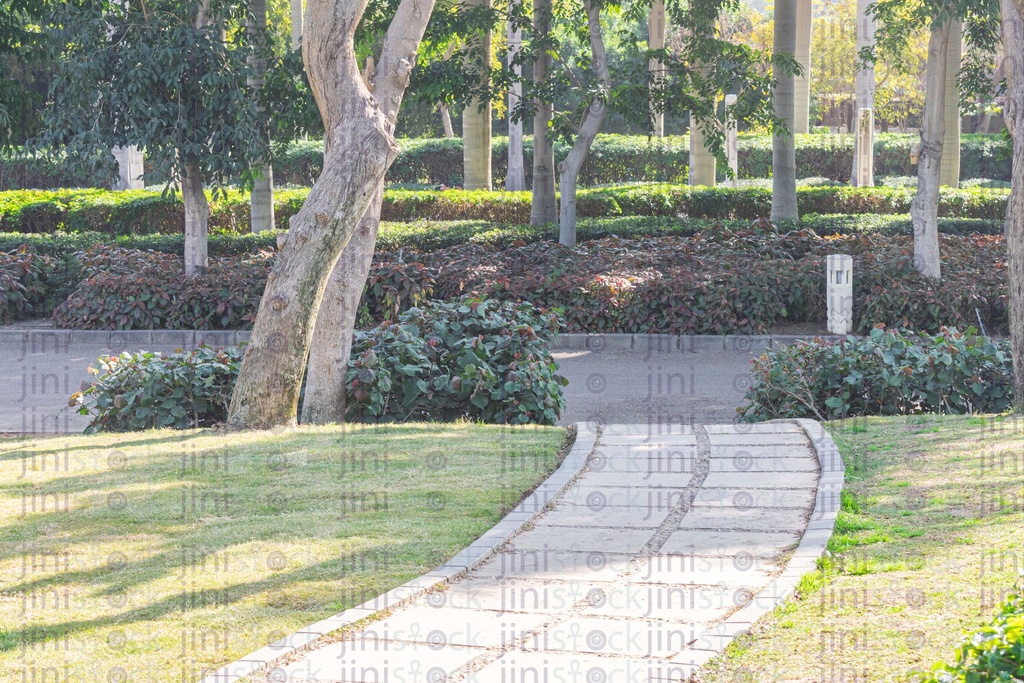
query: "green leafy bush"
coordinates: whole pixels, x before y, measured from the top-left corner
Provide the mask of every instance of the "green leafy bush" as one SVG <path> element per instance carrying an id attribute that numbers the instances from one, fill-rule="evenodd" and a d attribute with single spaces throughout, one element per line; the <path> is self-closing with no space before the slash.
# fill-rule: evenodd
<path id="1" fill-rule="evenodd" d="M 139 191 L 107 192 L 96 190 L 73 190 L 65 191 L 24 191 L 0 193 L 0 231 L 28 234 L 94 232 L 113 236 L 176 235 L 183 231 L 183 208 L 179 197 L 163 197 L 160 193 Z M 769 215 L 771 192 L 767 189 L 704 188 L 681 185 L 627 185 L 579 190 L 577 210 L 580 219 L 631 216 L 710 219 L 755 219 Z M 478 221 L 522 225 L 529 225 L 530 193 L 412 190 L 387 190 L 380 213 L 383 221 Z M 864 188 L 807 186 L 797 188 L 798 203 L 801 214 L 902 214 L 908 212 L 914 190 L 905 188 Z M 952 218 L 1004 219 L 1009 190 L 977 188 L 959 190 L 941 189 L 939 215 Z M 234 190 L 211 201 L 210 229 L 214 233 L 244 234 L 249 232 L 249 197 Z M 299 210 L 309 190 L 297 189 L 275 192 L 276 227 L 287 230 L 290 218 Z"/>
<path id="2" fill-rule="evenodd" d="M 866 338 L 849 337 L 838 341 L 817 340 L 776 347 L 753 361 L 752 385 L 746 396 L 747 404 L 739 410 L 742 417 L 752 421 L 780 418 L 810 417 L 825 420 L 865 415 L 895 415 L 928 412 L 956 413 L 1001 412 L 1012 406 L 1012 365 L 1008 343 L 977 336 L 974 327 L 962 333 L 953 328 L 944 328 L 934 336 L 878 326 Z"/>
<path id="3" fill-rule="evenodd" d="M 123 353 L 118 356 L 107 356 L 97 359 L 98 368 L 89 368 L 98 378 L 70 397 L 69 405 L 78 408 L 79 414 L 92 416 L 92 420 L 86 429 L 86 433 L 135 431 L 159 428 L 186 429 L 213 426 L 226 420 L 232 390 L 242 360 L 243 348 L 214 349 L 204 346 L 192 351 L 165 355 L 153 352 Z"/>
<path id="4" fill-rule="evenodd" d="M 1019 584 L 1012 593 L 1006 598 L 992 623 L 967 636 L 959 648 L 954 664 L 939 665 L 926 683 L 1011 683 L 1024 680 L 1024 590 Z"/>
<path id="5" fill-rule="evenodd" d="M 448 303 L 436 303 L 404 312 L 396 323 L 387 323 L 367 332 L 357 332 L 346 377 L 347 413 L 350 419 L 385 421 L 474 419 L 489 423 L 529 423 L 554 424 L 566 405 L 561 390 L 568 382 L 556 373 L 558 366 L 550 354 L 550 339 L 558 332 L 558 316 L 526 304 L 468 299 Z"/>
<path id="6" fill-rule="evenodd" d="M 5 324 L 32 316 L 45 302 L 48 292 L 49 280 L 53 272 L 53 264 L 51 260 L 35 253 L 25 245 L 9 251 L 0 253 L 0 322 Z"/>
<path id="7" fill-rule="evenodd" d="M 473 419 L 491 423 L 555 423 L 566 404 L 561 392 L 567 381 L 559 375 L 550 351 L 550 340 L 559 328 L 556 315 L 522 304 L 469 300 L 410 309 L 398 321 L 356 335 L 346 380 L 348 420 L 388 421 Z M 86 433 L 133 431 L 165 427 L 181 429 L 213 426 L 224 422 L 245 347 L 218 349 L 203 346 L 195 350 L 164 355 L 148 351 L 101 357 L 92 371 L 97 378 L 71 397 L 68 404 L 92 418 Z"/>

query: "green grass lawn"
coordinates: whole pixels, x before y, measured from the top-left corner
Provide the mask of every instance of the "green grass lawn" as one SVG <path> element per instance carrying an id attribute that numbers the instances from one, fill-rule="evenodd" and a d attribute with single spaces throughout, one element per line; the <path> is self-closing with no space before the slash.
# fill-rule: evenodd
<path id="1" fill-rule="evenodd" d="M 820 564 L 821 570 L 804 577 L 798 597 L 758 623 L 751 635 L 731 645 L 703 677 L 705 681 L 762 683 L 766 681 L 852 683 L 919 680 L 937 661 L 951 661 L 964 631 L 986 624 L 1024 566 L 1024 422 L 1020 418 L 915 416 L 904 418 L 873 418 L 828 425 L 846 461 L 846 490 L 835 533 L 828 546 L 833 556 Z"/>
<path id="2" fill-rule="evenodd" d="M 559 464 L 565 430 L 451 424 L 340 428 L 304 428 L 277 432 L 236 433 L 155 431 L 122 435 L 74 436 L 0 443 L 0 681 L 195 681 L 203 668 L 220 666 L 308 624 L 372 598 L 444 562 L 485 531 Z"/>

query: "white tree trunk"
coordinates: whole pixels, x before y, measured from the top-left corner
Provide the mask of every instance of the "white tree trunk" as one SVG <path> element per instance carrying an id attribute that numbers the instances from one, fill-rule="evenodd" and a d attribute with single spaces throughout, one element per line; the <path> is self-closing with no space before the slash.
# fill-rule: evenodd
<path id="1" fill-rule="evenodd" d="M 303 0 L 290 0 L 291 32 L 291 48 L 294 50 L 300 49 L 302 44 L 303 26 L 304 22 L 303 15 Z"/>
<path id="2" fill-rule="evenodd" d="M 856 39 L 856 47 L 857 51 L 856 62 L 860 67 L 855 73 L 855 112 L 861 109 L 869 109 L 873 111 L 875 107 L 874 98 L 876 85 L 874 67 L 869 63 L 862 63 L 859 56 L 862 49 L 874 46 L 877 24 L 872 15 L 867 14 L 867 9 L 873 0 L 857 0 Z M 851 174 L 851 185 L 857 186 L 858 182 L 858 159 L 860 154 L 859 139 L 855 135 L 854 142 L 854 156 Z M 873 145 L 874 133 L 873 128 L 869 131 Z M 872 171 L 871 185 L 873 185 L 873 169 Z"/>
<path id="3" fill-rule="evenodd" d="M 491 126 L 492 110 L 490 101 L 473 100 L 463 111 L 462 126 L 464 161 L 464 190 L 492 190 L 491 140 Z M 483 55 L 487 62 L 473 66 L 480 70 L 478 75 L 486 80 L 491 50 L 491 31 L 481 31 L 468 39 L 467 46 Z M 491 7 L 491 0 L 465 0 L 466 7 Z"/>
<path id="4" fill-rule="evenodd" d="M 940 27 L 933 30 L 930 37 L 926 70 L 926 102 L 922 120 L 917 192 L 911 206 L 911 215 L 914 232 L 914 263 L 917 270 L 927 277 L 938 280 L 941 274 L 937 220 L 940 179 L 945 129 L 945 108 L 946 58 L 951 22 L 947 21 Z"/>
<path id="5" fill-rule="evenodd" d="M 794 120 L 794 78 L 776 67 L 774 71 L 777 84 L 773 94 L 773 103 L 776 116 L 786 122 L 789 131 L 773 134 L 773 191 L 770 217 L 772 221 L 797 218 L 795 147 L 792 124 Z M 778 0 L 775 5 L 773 53 L 794 55 L 796 47 L 797 0 Z"/>
<path id="6" fill-rule="evenodd" d="M 810 120 L 811 49 L 813 25 L 813 13 L 812 0 L 797 0 L 796 41 L 795 56 L 804 73 L 794 78 L 794 113 L 793 134 L 807 134 L 810 129 Z"/>
<path id="7" fill-rule="evenodd" d="M 653 0 L 648 14 L 649 34 L 648 45 L 651 50 L 660 50 L 664 48 L 666 43 L 666 12 L 664 0 Z M 649 69 L 651 76 L 651 87 L 652 93 L 662 90 L 664 78 L 664 65 L 658 59 L 651 59 L 649 63 Z M 651 112 L 652 130 L 655 137 L 664 137 L 664 102 L 655 107 L 652 102 Z"/>
<path id="8" fill-rule="evenodd" d="M 273 171 L 269 162 L 255 169 L 258 175 L 254 182 L 250 197 L 250 231 L 256 233 L 274 229 Z M 250 27 L 257 37 L 257 50 L 262 51 L 265 47 L 265 39 L 267 28 L 267 0 L 251 0 L 250 5 L 252 20 Z M 263 83 L 266 66 L 265 60 L 260 57 L 250 57 L 258 76 L 250 81 L 249 85 L 257 94 Z"/>
<path id="9" fill-rule="evenodd" d="M 716 183 L 717 162 L 715 157 L 706 147 L 705 135 L 695 123 L 691 113 L 690 136 L 689 140 L 690 150 L 689 160 L 690 164 L 689 173 L 689 185 L 694 186 L 703 186 L 714 187 Z"/>
<path id="10" fill-rule="evenodd" d="M 531 211 L 530 224 L 537 225 L 555 222 L 558 217 L 556 202 L 553 147 L 549 127 L 553 114 L 553 104 L 536 100 L 533 130 L 533 165 Z M 548 41 L 550 35 L 552 19 L 552 0 L 534 0 L 533 9 L 534 40 L 540 42 Z M 534 62 L 534 82 L 539 83 L 545 82 L 549 77 L 553 60 L 549 51 L 544 50 Z"/>
<path id="11" fill-rule="evenodd" d="M 508 98 L 508 136 L 507 169 L 505 187 L 506 191 L 521 191 L 526 189 L 525 182 L 525 176 L 522 120 L 512 121 L 511 112 L 519 104 L 522 97 L 521 69 L 520 65 L 512 65 L 513 81 L 509 89 Z M 512 64 L 521 49 L 521 30 L 514 27 L 513 23 L 509 20 L 507 29 L 508 51 L 509 64 Z"/>
<path id="12" fill-rule="evenodd" d="M 439 109 L 445 138 L 450 139 L 455 138 L 452 121 L 449 109 L 446 104 L 440 104 Z"/>
<path id="13" fill-rule="evenodd" d="M 1024 0 L 1001 0 L 1002 24 L 1002 40 L 1005 53 L 1004 67 L 1007 85 L 1006 101 L 1004 109 L 1006 125 L 1013 139 L 1012 186 L 1005 227 L 1005 234 L 1008 256 L 1008 284 L 1011 350 L 1014 370 L 1014 399 L 1016 412 L 1024 412 L 1024 19 Z"/>
<path id="14" fill-rule="evenodd" d="M 295 215 L 268 280 L 232 397 L 228 421 L 235 428 L 262 428 L 295 423 L 300 389 L 321 301 L 332 270 L 372 202 L 387 169 L 398 153 L 393 129 L 422 36 L 433 7 L 433 0 L 402 0 L 388 29 L 375 81 L 376 97 L 370 94 L 362 78 L 354 51 L 354 35 L 368 0 L 308 0 L 303 46 L 306 70 L 325 125 L 325 149 L 323 169 L 299 212 Z"/>
<path id="15" fill-rule="evenodd" d="M 607 111 L 606 102 L 600 97 L 595 97 L 588 108 L 570 151 L 565 160 L 559 164 L 561 197 L 559 243 L 573 247 L 576 243 L 576 194 L 578 174 L 601 127 Z M 611 81 L 600 24 L 600 6 L 589 0 L 584 0 L 584 8 L 587 15 L 593 68 L 605 96 L 610 92 Z"/>
<path id="16" fill-rule="evenodd" d="M 191 277 L 203 271 L 208 265 L 207 238 L 208 231 L 209 205 L 205 195 L 201 173 L 197 163 L 186 163 L 184 175 L 182 179 L 182 193 L 185 215 L 185 233 L 184 256 L 185 272 L 187 276 Z"/>
<path id="17" fill-rule="evenodd" d="M 943 152 L 940 173 L 940 186 L 959 187 L 960 165 L 961 120 L 959 98 L 960 94 L 958 78 L 962 55 L 962 25 L 960 21 L 952 20 L 946 54 L 946 73 L 944 95 L 944 113 L 945 133 L 943 143 Z"/>
<path id="18" fill-rule="evenodd" d="M 144 172 L 144 159 L 142 150 L 134 146 L 112 148 L 112 153 L 118 164 L 118 178 L 113 188 L 115 190 L 125 190 L 144 189 L 144 182 L 142 176 Z"/>

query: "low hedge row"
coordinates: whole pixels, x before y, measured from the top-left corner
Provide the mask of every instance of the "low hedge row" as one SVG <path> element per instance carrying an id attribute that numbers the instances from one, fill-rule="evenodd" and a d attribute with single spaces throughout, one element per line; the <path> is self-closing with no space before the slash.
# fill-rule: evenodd
<path id="1" fill-rule="evenodd" d="M 180 198 L 145 191 L 109 192 L 96 190 L 24 191 L 0 193 L 0 231 L 32 234 L 62 232 L 98 232 L 110 235 L 176 234 L 183 231 L 183 210 Z M 771 192 L 765 189 L 692 188 L 684 185 L 638 185 L 580 190 L 577 208 L 579 218 L 602 218 L 624 216 L 753 220 L 770 214 Z M 380 217 L 385 221 L 440 221 L 473 220 L 524 225 L 529 223 L 530 193 L 388 190 L 385 194 Z M 797 193 L 800 214 L 907 214 L 915 190 L 904 188 L 801 187 Z M 958 190 L 942 188 L 939 215 L 952 218 L 1003 219 L 1009 190 L 980 188 Z M 211 202 L 210 228 L 212 232 L 249 233 L 249 196 L 231 191 Z M 283 190 L 276 194 L 277 228 L 286 230 L 289 220 L 300 208 L 309 190 Z"/>
<path id="2" fill-rule="evenodd" d="M 547 241 L 498 248 L 470 243 L 422 254 L 378 252 L 362 302 L 366 312 L 378 319 L 391 318 L 426 300 L 451 300 L 468 294 L 562 309 L 565 324 L 571 331 L 696 334 L 765 333 L 778 323 L 823 323 L 825 315 L 823 271 L 827 253 L 853 254 L 856 330 L 866 333 L 877 323 L 926 331 L 982 321 L 990 334 L 1007 330 L 1005 248 L 1001 236 L 942 236 L 943 280 L 938 285 L 920 276 L 914 269 L 912 238 L 877 234 L 821 237 L 806 229 L 782 234 L 760 223 L 740 229 L 722 228 L 691 237 L 604 238 L 569 249 Z M 87 264 L 85 277 L 54 317 L 60 326 L 74 328 L 116 329 L 157 327 L 214 328 L 247 327 L 253 319 L 269 265 L 269 255 L 225 257 L 215 260 L 208 274 L 188 281 L 181 274 L 180 257 L 102 248 L 82 257 Z"/>
<path id="3" fill-rule="evenodd" d="M 650 182 L 684 183 L 688 179 L 689 136 L 650 138 L 645 136 L 599 135 L 580 173 L 580 184 L 584 186 L 630 182 L 640 179 Z M 447 139 L 409 139 L 400 141 L 401 151 L 388 173 L 388 183 L 421 183 L 457 186 L 462 184 L 463 155 L 461 138 Z M 837 181 L 849 182 L 853 158 L 853 135 L 796 135 L 797 178 L 821 177 Z M 1006 181 L 1010 179 L 1010 143 L 1001 135 L 968 134 L 961 139 L 961 179 L 981 178 Z M 305 141 L 291 144 L 275 162 L 275 177 L 283 182 L 309 186 L 319 174 L 323 158 L 322 141 Z M 879 134 L 876 138 L 874 156 L 876 176 L 916 176 L 916 167 L 910 163 L 910 148 L 917 140 L 917 136 L 905 134 Z M 770 178 L 772 165 L 771 136 L 740 135 L 738 147 L 739 178 Z M 507 138 L 495 138 L 492 142 L 492 175 L 495 188 L 503 187 L 507 171 Z M 523 143 L 528 183 L 532 178 L 532 139 L 527 137 Z M 556 142 L 555 153 L 558 160 L 567 156 L 569 145 Z M 719 180 L 726 178 L 720 168 Z"/>
<path id="4" fill-rule="evenodd" d="M 653 139 L 645 136 L 599 135 L 580 173 L 580 184 L 585 186 L 628 182 L 639 179 L 651 182 L 687 182 L 689 151 L 688 135 Z M 462 138 L 442 139 L 400 139 L 401 150 L 388 175 L 388 183 L 416 183 L 462 185 Z M 89 174 L 64 161 L 20 156 L 0 160 L 0 190 L 72 187 L 109 187 L 113 179 L 112 173 Z M 821 177 L 848 182 L 852 167 L 853 135 L 796 135 L 797 178 Z M 994 180 L 1010 180 L 1010 143 L 1001 135 L 969 134 L 961 139 L 961 179 L 982 178 Z M 279 184 L 311 185 L 323 166 L 323 143 L 319 140 L 291 142 L 274 161 L 275 178 Z M 908 154 L 917 136 L 905 134 L 879 134 L 876 138 L 874 154 L 876 176 L 911 176 L 917 174 Z M 738 153 L 740 178 L 767 178 L 771 176 L 772 156 L 770 135 L 740 135 Z M 496 189 L 503 186 L 507 170 L 507 138 L 492 139 L 492 173 Z M 532 138 L 523 141 L 528 183 L 532 166 Z M 556 159 L 563 159 L 570 149 L 566 143 L 556 143 Z"/>

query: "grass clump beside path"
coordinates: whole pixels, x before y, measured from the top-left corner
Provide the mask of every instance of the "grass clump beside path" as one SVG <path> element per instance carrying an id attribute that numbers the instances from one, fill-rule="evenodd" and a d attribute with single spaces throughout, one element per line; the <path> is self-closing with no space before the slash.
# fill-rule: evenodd
<path id="1" fill-rule="evenodd" d="M 854 683 L 908 682 L 923 680 L 937 662 L 951 662 L 964 632 L 989 624 L 1024 566 L 1024 422 L 1011 416 L 979 417 L 912 416 L 826 423 L 846 462 L 846 484 L 834 535 L 829 544 L 830 556 L 819 562 L 820 570 L 805 576 L 796 597 L 757 624 L 750 635 L 732 644 L 704 675 L 703 681 L 757 683 L 772 681 Z"/>
<path id="2" fill-rule="evenodd" d="M 558 465 L 566 431 L 558 428 L 518 428 L 456 424 L 303 428 L 277 432 L 238 433 L 154 431 L 130 434 L 59 437 L 0 442 L 0 664 L 0 681 L 198 681 L 205 671 L 234 660 L 304 626 L 372 598 L 442 563 L 484 532 Z"/>

